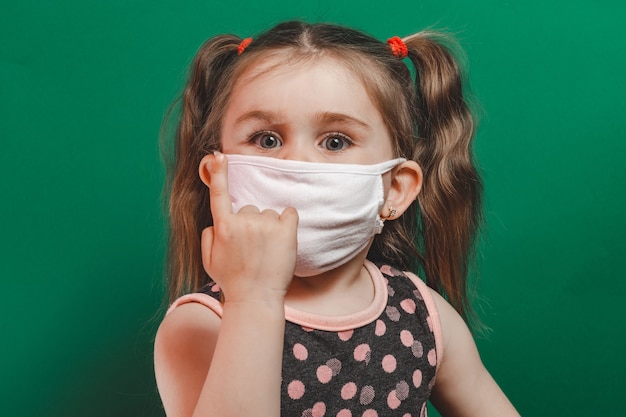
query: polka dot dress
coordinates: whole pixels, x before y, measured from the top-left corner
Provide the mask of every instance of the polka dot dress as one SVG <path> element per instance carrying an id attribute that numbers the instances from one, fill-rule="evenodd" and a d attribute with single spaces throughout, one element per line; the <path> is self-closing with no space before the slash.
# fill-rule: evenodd
<path id="1" fill-rule="evenodd" d="M 368 262 L 367 266 L 375 285 L 375 300 L 367 312 L 340 318 L 330 318 L 299 312 L 286 308 L 287 319 L 284 345 L 281 396 L 281 415 L 285 417 L 410 417 L 427 416 L 426 404 L 434 383 L 438 357 L 436 338 L 432 318 L 424 298 L 430 296 L 423 285 L 420 290 L 409 276 L 388 266 L 377 267 Z M 219 287 L 210 285 L 202 292 L 219 301 Z"/>

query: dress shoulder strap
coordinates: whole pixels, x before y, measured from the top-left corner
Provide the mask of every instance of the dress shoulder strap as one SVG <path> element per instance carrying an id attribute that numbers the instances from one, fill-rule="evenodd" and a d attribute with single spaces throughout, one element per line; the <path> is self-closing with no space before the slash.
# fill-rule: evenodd
<path id="1" fill-rule="evenodd" d="M 220 317 L 222 317 L 223 311 L 223 307 L 219 300 L 213 296 L 208 294 L 207 292 L 202 291 L 200 292 L 187 294 L 180 297 L 173 302 L 168 309 L 166 314 L 168 314 L 176 308 L 184 304 L 193 302 L 201 304 L 207 307 Z"/>
<path id="2" fill-rule="evenodd" d="M 444 351 L 443 344 L 443 333 L 439 314 L 432 292 L 433 290 L 429 287 L 415 274 L 409 271 L 404 271 L 404 274 L 411 279 L 422 297 L 429 313 L 431 322 L 429 324 L 432 328 L 435 339 L 435 343 L 437 352 L 437 369 L 442 361 Z"/>

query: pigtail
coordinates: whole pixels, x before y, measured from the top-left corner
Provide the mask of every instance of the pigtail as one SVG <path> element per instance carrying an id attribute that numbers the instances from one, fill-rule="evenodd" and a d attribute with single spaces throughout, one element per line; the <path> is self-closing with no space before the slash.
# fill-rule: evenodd
<path id="1" fill-rule="evenodd" d="M 472 158 L 471 145 L 475 130 L 473 118 L 464 96 L 462 76 L 456 61 L 450 51 L 445 45 L 446 39 L 439 34 L 422 32 L 404 39 L 409 51 L 408 56 L 416 68 L 415 82 L 417 93 L 416 99 L 417 139 L 413 159 L 419 162 L 424 172 L 424 184 L 418 198 L 420 209 L 420 246 L 423 253 L 423 268 L 429 285 L 444 295 L 453 306 L 467 319 L 473 319 L 472 309 L 467 294 L 468 283 L 467 279 L 469 261 L 472 257 L 475 237 L 481 222 L 481 201 L 482 183 Z"/>
<path id="2" fill-rule="evenodd" d="M 167 184 L 169 224 L 168 237 L 167 276 L 170 301 L 189 291 L 197 291 L 206 282 L 206 274 L 202 266 L 200 240 L 201 231 L 212 223 L 207 190 L 197 174 L 200 160 L 208 153 L 219 149 L 220 121 L 222 117 L 224 95 L 220 84 L 228 82 L 241 38 L 229 35 L 213 37 L 201 47 L 192 62 L 185 90 L 177 103 L 179 121 L 174 144 L 168 152 L 174 156 L 166 160 L 167 166 Z"/>

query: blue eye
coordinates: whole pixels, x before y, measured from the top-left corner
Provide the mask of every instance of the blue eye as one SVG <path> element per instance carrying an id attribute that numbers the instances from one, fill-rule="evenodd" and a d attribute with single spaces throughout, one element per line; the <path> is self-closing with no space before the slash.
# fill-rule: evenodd
<path id="1" fill-rule="evenodd" d="M 282 146 L 282 141 L 274 134 L 270 132 L 260 132 L 252 137 L 252 141 L 258 146 L 264 149 L 273 149 Z"/>
<path id="2" fill-rule="evenodd" d="M 352 141 L 347 137 L 343 135 L 337 134 L 332 134 L 327 137 L 322 141 L 321 146 L 327 150 L 330 151 L 336 152 L 344 150 L 352 145 Z"/>

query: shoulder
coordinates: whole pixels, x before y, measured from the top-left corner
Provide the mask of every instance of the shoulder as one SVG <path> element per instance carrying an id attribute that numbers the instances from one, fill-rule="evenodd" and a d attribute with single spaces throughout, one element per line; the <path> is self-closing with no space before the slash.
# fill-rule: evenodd
<path id="1" fill-rule="evenodd" d="M 477 415 L 488 416 L 519 416 L 519 415 L 483 365 L 473 337 L 466 323 L 457 311 L 440 295 L 436 291 L 429 289 L 436 304 L 440 319 L 443 336 L 443 347 L 444 351 L 442 363 L 438 371 L 431 399 L 435 406 L 442 415 L 471 416 Z"/>
<path id="2" fill-rule="evenodd" d="M 200 386 L 209 368 L 221 322 L 220 317 L 211 309 L 201 302 L 187 302 L 170 309 L 160 325 L 156 335 L 154 347 L 154 358 L 155 374 L 158 387 L 165 409 L 170 411 L 175 410 L 182 411 L 186 405 L 194 403 L 185 397 L 196 394 L 192 387 Z"/>
<path id="3" fill-rule="evenodd" d="M 179 351 L 184 348 L 191 349 L 199 343 L 214 338 L 218 331 L 221 320 L 222 308 L 218 301 L 204 293 L 194 293 L 180 297 L 171 305 L 158 329 L 155 341 L 155 353 L 162 353 L 166 354 L 173 349 Z"/>
<path id="4" fill-rule="evenodd" d="M 176 306 L 176 308 L 170 309 L 162 321 L 157 332 L 155 343 L 155 349 L 179 344 L 208 336 L 215 333 L 219 330 L 220 319 L 218 314 L 203 304 L 196 302 L 189 302 Z"/>
<path id="5" fill-rule="evenodd" d="M 449 352 L 454 353 L 455 348 L 471 349 L 475 349 L 475 345 L 473 337 L 468 327 L 463 319 L 457 311 L 436 291 L 428 287 L 428 291 L 433 300 L 439 319 L 441 328 L 443 348 L 445 353 Z"/>

